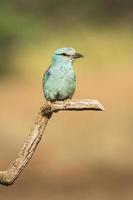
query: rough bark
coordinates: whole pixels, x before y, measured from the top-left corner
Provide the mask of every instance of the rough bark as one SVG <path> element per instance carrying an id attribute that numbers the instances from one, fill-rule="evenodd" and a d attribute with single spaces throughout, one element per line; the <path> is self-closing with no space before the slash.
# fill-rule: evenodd
<path id="1" fill-rule="evenodd" d="M 73 111 L 71 110 L 78 111 L 86 110 L 103 111 L 104 109 L 103 107 L 98 101 L 94 100 L 72 100 L 68 102 L 56 102 L 50 105 L 49 104 L 45 104 L 41 109 L 36 118 L 33 126 L 30 131 L 30 133 L 27 140 L 24 143 L 21 149 L 17 159 L 10 165 L 8 169 L 4 171 L 0 171 L 0 184 L 2 184 L 8 186 L 12 184 L 17 178 L 23 170 L 29 161 L 32 157 L 37 147 L 37 146 L 41 139 L 48 122 L 54 112 L 57 112 L 62 110 L 65 111 Z"/>

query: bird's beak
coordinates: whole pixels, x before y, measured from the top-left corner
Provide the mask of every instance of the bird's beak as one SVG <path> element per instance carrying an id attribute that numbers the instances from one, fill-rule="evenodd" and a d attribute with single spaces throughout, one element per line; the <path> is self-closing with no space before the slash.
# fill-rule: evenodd
<path id="1" fill-rule="evenodd" d="M 72 56 L 74 60 L 75 59 L 79 58 L 84 57 L 82 54 L 78 53 L 74 53 Z"/>

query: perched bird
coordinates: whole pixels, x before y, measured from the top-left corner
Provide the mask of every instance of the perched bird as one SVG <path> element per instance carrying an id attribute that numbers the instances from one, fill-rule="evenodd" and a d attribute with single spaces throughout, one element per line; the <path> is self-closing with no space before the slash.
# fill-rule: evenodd
<path id="1" fill-rule="evenodd" d="M 45 73 L 43 77 L 43 89 L 44 95 L 47 101 L 53 102 L 57 101 L 61 101 L 69 99 L 71 99 L 75 91 L 76 85 L 76 78 L 75 73 L 73 69 L 73 62 L 78 58 L 82 57 L 84 56 L 78 53 L 72 48 L 60 48 L 55 51 L 52 58 L 51 64 L 47 71 Z"/>

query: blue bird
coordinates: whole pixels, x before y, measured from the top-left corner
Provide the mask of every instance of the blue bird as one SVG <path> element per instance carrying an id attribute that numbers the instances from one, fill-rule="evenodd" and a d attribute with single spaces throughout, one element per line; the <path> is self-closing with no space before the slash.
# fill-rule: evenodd
<path id="1" fill-rule="evenodd" d="M 73 62 L 78 58 L 82 57 L 84 56 L 78 53 L 72 48 L 60 48 L 55 51 L 52 58 L 51 64 L 47 71 L 45 73 L 43 77 L 43 89 L 44 95 L 47 101 L 53 102 L 58 101 L 63 101 L 69 99 L 71 99 L 75 91 L 76 85 L 76 77 L 75 73 L 73 69 Z"/>

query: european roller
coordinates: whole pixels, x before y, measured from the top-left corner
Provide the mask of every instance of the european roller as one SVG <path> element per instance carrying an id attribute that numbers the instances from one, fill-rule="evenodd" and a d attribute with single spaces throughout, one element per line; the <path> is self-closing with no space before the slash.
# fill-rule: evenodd
<path id="1" fill-rule="evenodd" d="M 71 99 L 75 91 L 76 85 L 76 77 L 75 73 L 73 69 L 73 62 L 78 58 L 82 57 L 84 56 L 78 53 L 72 48 L 58 48 L 54 53 L 52 57 L 51 65 L 45 73 L 43 77 L 43 89 L 44 95 L 47 101 L 53 102 L 58 101 L 63 101 L 69 99 Z"/>

